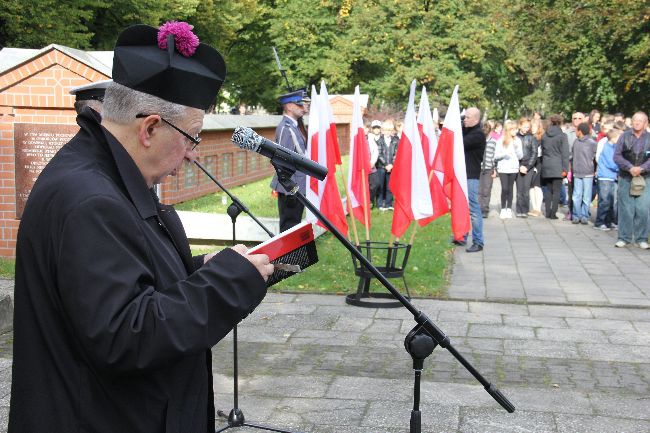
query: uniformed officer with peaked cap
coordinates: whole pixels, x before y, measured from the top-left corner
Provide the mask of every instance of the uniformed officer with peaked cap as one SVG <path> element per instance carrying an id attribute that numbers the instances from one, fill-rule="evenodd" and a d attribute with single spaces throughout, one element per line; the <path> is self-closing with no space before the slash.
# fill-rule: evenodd
<path id="1" fill-rule="evenodd" d="M 83 109 L 88 106 L 101 114 L 102 105 L 106 89 L 113 80 L 104 80 L 73 87 L 69 92 L 70 94 L 75 96 L 74 108 L 79 115 Z"/>
<path id="2" fill-rule="evenodd" d="M 283 109 L 283 117 L 275 132 L 275 142 L 284 147 L 303 155 L 306 151 L 307 139 L 302 122 L 303 116 L 308 113 L 310 100 L 304 88 L 281 95 L 278 99 Z M 271 182 L 271 188 L 278 193 L 278 209 L 280 221 L 280 231 L 284 231 L 300 223 L 302 218 L 304 207 L 295 196 L 287 194 L 275 175 Z M 291 178 L 299 187 L 299 191 L 304 195 L 306 190 L 306 177 L 304 173 L 297 171 Z"/>

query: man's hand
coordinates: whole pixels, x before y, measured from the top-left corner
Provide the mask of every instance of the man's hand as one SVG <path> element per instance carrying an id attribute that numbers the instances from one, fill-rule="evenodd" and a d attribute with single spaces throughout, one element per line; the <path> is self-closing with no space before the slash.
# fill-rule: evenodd
<path id="1" fill-rule="evenodd" d="M 527 175 L 528 170 L 526 166 L 520 166 L 520 170 L 519 168 L 520 173 L 525 175 L 526 173 Z"/>
<path id="2" fill-rule="evenodd" d="M 630 168 L 630 174 L 634 177 L 640 176 L 641 172 L 641 167 L 637 166 L 635 167 Z"/>
<path id="3" fill-rule="evenodd" d="M 393 168 L 393 164 L 387 164 L 385 167 L 385 168 L 387 172 L 391 172 L 392 168 Z"/>
<path id="4" fill-rule="evenodd" d="M 206 254 L 204 255 L 204 259 L 203 264 L 207 263 L 207 262 L 215 256 L 218 252 L 214 252 L 212 253 Z"/>
<path id="5" fill-rule="evenodd" d="M 274 266 L 270 262 L 268 256 L 264 254 L 247 254 L 247 247 L 241 244 L 231 247 L 232 249 L 246 258 L 253 264 L 266 282 L 269 277 L 274 271 Z"/>

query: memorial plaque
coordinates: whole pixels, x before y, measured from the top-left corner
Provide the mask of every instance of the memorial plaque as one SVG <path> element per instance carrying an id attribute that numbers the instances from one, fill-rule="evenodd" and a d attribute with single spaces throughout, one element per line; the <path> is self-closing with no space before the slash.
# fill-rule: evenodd
<path id="1" fill-rule="evenodd" d="M 60 148 L 70 140 L 79 130 L 78 125 L 15 123 L 14 128 L 15 163 L 16 209 L 16 217 L 20 218 L 32 187 L 43 169 Z"/>

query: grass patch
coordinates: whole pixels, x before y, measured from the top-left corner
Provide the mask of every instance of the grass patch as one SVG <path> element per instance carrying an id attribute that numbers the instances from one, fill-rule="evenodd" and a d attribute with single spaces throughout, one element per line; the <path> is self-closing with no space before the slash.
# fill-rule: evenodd
<path id="1" fill-rule="evenodd" d="M 11 279 L 15 279 L 15 260 L 6 258 L 0 258 L 0 278 Z"/>
<path id="2" fill-rule="evenodd" d="M 270 181 L 270 177 L 247 184 L 228 189 L 242 201 L 256 217 L 277 217 L 277 199 L 271 196 Z M 222 205 L 222 198 L 226 194 L 222 192 L 216 192 L 196 199 L 174 205 L 175 210 L 211 213 L 220 213 L 225 214 L 227 209 L 231 202 L 227 197 L 227 204 Z"/>
<path id="3" fill-rule="evenodd" d="M 452 248 L 448 241 L 450 236 L 450 227 L 449 216 L 444 216 L 425 227 L 418 229 L 405 274 L 407 283 L 412 296 L 429 297 L 444 297 L 448 278 L 448 269 Z M 293 276 L 273 286 L 271 291 L 346 294 L 356 292 L 358 279 L 355 275 L 350 254 L 333 235 L 327 233 L 317 239 L 319 262 L 308 269 L 305 273 Z M 245 185 L 232 188 L 232 193 L 248 206 L 253 214 L 260 217 L 277 217 L 277 200 L 270 195 L 270 177 Z M 217 213 L 225 213 L 228 205 L 222 205 L 222 192 L 218 192 L 203 197 L 175 205 L 177 210 Z M 373 209 L 371 216 L 371 240 L 376 241 L 389 241 L 392 212 L 382 212 Z M 370 291 L 381 291 L 385 290 L 378 281 L 373 280 Z M 201 247 L 193 249 L 194 255 L 215 250 Z M 403 292 L 403 283 L 401 279 L 393 279 L 393 284 Z M 357 224 L 360 236 L 365 237 L 363 225 Z M 404 236 L 405 241 L 410 239 L 412 227 Z"/>

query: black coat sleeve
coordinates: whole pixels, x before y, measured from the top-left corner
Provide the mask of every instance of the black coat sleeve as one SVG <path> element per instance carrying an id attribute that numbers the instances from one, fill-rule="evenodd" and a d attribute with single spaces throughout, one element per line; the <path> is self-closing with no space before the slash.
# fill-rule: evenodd
<path id="1" fill-rule="evenodd" d="M 247 259 L 230 249 L 224 250 L 190 276 L 182 275 L 178 278 L 164 278 L 159 276 L 164 263 L 158 263 L 143 232 L 143 221 L 127 207 L 131 204 L 108 196 L 93 196 L 76 206 L 65 218 L 57 252 L 57 282 L 61 304 L 72 331 L 90 360 L 100 369 L 126 371 L 156 367 L 172 362 L 186 355 L 200 352 L 212 347 L 261 302 L 266 293 L 266 285 L 258 271 Z M 161 283 L 157 279 L 169 281 Z"/>
<path id="2" fill-rule="evenodd" d="M 566 134 L 562 133 L 560 136 L 560 142 L 562 162 L 562 171 L 569 173 L 569 150 L 568 139 Z"/>

